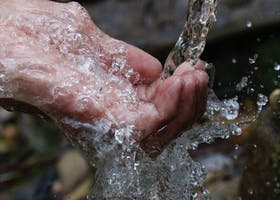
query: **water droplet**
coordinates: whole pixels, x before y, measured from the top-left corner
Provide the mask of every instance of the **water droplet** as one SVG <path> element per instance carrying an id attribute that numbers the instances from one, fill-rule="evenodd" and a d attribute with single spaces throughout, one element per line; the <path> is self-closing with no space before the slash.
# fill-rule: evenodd
<path id="1" fill-rule="evenodd" d="M 246 26 L 247 28 L 251 28 L 253 24 L 251 21 L 247 21 Z"/>
<path id="2" fill-rule="evenodd" d="M 203 142 L 206 143 L 211 144 L 209 143 L 213 142 L 214 138 L 210 135 L 206 135 L 201 138 L 203 138 Z"/>
<path id="3" fill-rule="evenodd" d="M 253 195 L 253 190 L 254 189 L 250 188 L 248 190 L 249 195 Z"/>
<path id="4" fill-rule="evenodd" d="M 261 108 L 266 105 L 268 102 L 268 97 L 262 94 L 258 94 L 258 98 L 257 103 L 259 111 L 263 109 Z"/>
<path id="5" fill-rule="evenodd" d="M 191 143 L 191 148 L 192 150 L 196 150 L 198 147 L 198 143 L 199 142 L 195 141 Z"/>
<path id="6" fill-rule="evenodd" d="M 265 187 L 270 187 L 271 183 L 270 181 L 266 181 L 265 185 L 267 186 Z"/>
<path id="7" fill-rule="evenodd" d="M 225 134 L 220 137 L 223 139 L 227 139 L 231 136 L 229 134 Z"/>
<path id="8" fill-rule="evenodd" d="M 236 129 L 235 127 L 233 131 L 232 129 L 231 135 L 238 136 L 240 136 L 242 133 L 242 129 L 240 127 L 236 127 Z"/>
<path id="9" fill-rule="evenodd" d="M 250 56 L 249 59 L 249 63 L 251 64 L 255 64 L 258 57 L 258 54 L 254 54 L 252 58 Z"/>
<path id="10" fill-rule="evenodd" d="M 273 70 L 280 71 L 280 64 L 275 64 L 274 68 L 275 69 Z"/>
<path id="11" fill-rule="evenodd" d="M 209 191 L 208 190 L 204 190 L 203 193 L 203 195 L 206 200 L 210 200 L 211 199 L 211 195 Z"/>
<path id="12" fill-rule="evenodd" d="M 193 195 L 192 193 L 192 199 L 195 200 L 199 200 L 199 196 L 198 193 L 194 193 Z"/>
<path id="13" fill-rule="evenodd" d="M 238 84 L 237 82 L 236 89 L 238 91 L 240 91 L 248 85 L 248 77 L 244 76 L 244 78 L 243 76 Z"/>
<path id="14" fill-rule="evenodd" d="M 238 150 L 240 146 L 237 144 L 234 145 L 234 150 Z"/>

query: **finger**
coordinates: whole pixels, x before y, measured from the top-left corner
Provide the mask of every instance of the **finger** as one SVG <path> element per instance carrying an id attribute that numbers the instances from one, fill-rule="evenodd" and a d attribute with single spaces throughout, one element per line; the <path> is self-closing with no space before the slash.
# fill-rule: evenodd
<path id="1" fill-rule="evenodd" d="M 173 75 L 182 76 L 187 73 L 192 72 L 195 70 L 194 66 L 190 65 L 192 64 L 190 63 L 185 62 L 180 65 L 178 67 L 175 71 Z"/>
<path id="2" fill-rule="evenodd" d="M 206 106 L 207 100 L 207 92 L 208 88 L 207 87 L 209 78 L 206 72 L 204 71 L 196 70 L 194 74 L 196 77 L 196 78 L 198 81 L 196 93 L 197 100 L 196 107 L 197 112 L 196 113 L 195 119 L 196 121 L 204 114 Z"/>
<path id="3" fill-rule="evenodd" d="M 162 66 L 160 62 L 155 58 L 149 54 L 140 49 L 128 44 L 127 45 L 128 50 L 127 54 L 128 58 L 128 63 L 134 70 L 138 72 L 145 83 L 151 83 L 158 79 L 159 78 L 162 71 Z"/>
<path id="4" fill-rule="evenodd" d="M 205 62 L 204 62 L 200 60 L 199 59 L 195 65 L 190 64 L 192 63 L 186 62 L 185 62 L 178 66 L 179 67 L 175 70 L 174 75 L 182 75 L 192 72 L 196 70 L 203 71 L 205 71 Z"/>
<path id="5" fill-rule="evenodd" d="M 204 71 L 205 69 L 205 67 L 206 63 L 204 61 L 200 60 L 198 60 L 194 67 L 195 69 Z"/>
<path id="6" fill-rule="evenodd" d="M 141 118 L 136 120 L 136 127 L 143 132 L 143 136 L 137 141 L 139 141 L 146 137 L 157 130 L 165 124 L 169 123 L 176 115 L 181 94 L 184 84 L 181 78 L 175 77 L 171 77 L 164 81 L 156 90 L 156 94 L 154 98 L 150 100 L 155 107 L 157 114 L 151 117 L 151 112 L 141 112 L 145 109 L 139 109 L 138 112 L 142 113 Z M 147 120 L 149 122 L 147 125 Z"/>
<path id="7" fill-rule="evenodd" d="M 205 62 L 198 60 L 198 61 L 195 66 L 193 66 L 189 63 L 186 63 L 186 62 L 180 65 L 177 69 L 174 74 L 183 76 L 188 75 L 195 76 L 198 81 L 196 92 L 197 96 L 197 104 L 196 102 L 197 114 L 196 119 L 200 117 L 204 112 L 206 103 L 207 92 L 208 76 L 206 72 L 205 71 Z"/>
<path id="8" fill-rule="evenodd" d="M 196 70 L 192 74 L 188 74 L 184 76 L 185 86 L 181 96 L 180 103 L 178 107 L 180 108 L 175 118 L 163 128 L 148 137 L 142 141 L 141 145 L 144 150 L 151 156 L 157 156 L 167 144 L 169 144 L 171 140 L 177 137 L 181 132 L 183 130 L 189 127 L 193 124 L 195 120 L 203 114 L 205 108 L 206 100 L 207 82 L 208 78 L 206 72 Z"/>

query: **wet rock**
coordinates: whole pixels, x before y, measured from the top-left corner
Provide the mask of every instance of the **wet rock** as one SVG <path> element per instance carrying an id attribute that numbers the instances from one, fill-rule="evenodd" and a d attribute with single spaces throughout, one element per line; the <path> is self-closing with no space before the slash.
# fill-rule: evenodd
<path id="1" fill-rule="evenodd" d="M 85 198 L 88 194 L 92 187 L 93 183 L 93 178 L 91 177 L 89 177 L 83 181 L 76 189 L 72 191 L 68 194 L 64 198 L 63 200 L 72 200 L 81 199 L 85 199 Z"/>
<path id="2" fill-rule="evenodd" d="M 280 109 L 280 94 L 279 90 L 275 90 L 270 96 L 270 102 L 271 106 L 262 112 L 262 113 L 255 123 L 251 125 L 248 130 L 249 134 L 248 143 L 246 149 L 246 165 L 240 187 L 240 192 L 242 199 L 251 200 L 249 199 L 273 200 L 280 199 L 280 129 L 280 120 L 279 115 Z"/>
<path id="3" fill-rule="evenodd" d="M 6 120 L 7 120 L 12 117 L 13 113 L 11 112 L 9 112 L 1 108 L 0 109 L 0 121 L 2 122 Z"/>
<path id="4" fill-rule="evenodd" d="M 186 0 L 163 0 L 159 1 L 155 0 L 129 1 L 111 0 L 97 2 L 87 1 L 80 1 L 86 8 L 98 26 L 100 26 L 106 33 L 123 40 L 151 51 L 164 47 L 172 46 L 177 39 L 180 32 L 181 32 L 186 16 Z M 254 28 L 274 23 L 280 22 L 280 17 L 279 13 L 280 5 L 278 0 L 222 0 L 218 7 L 218 14 L 216 23 L 210 34 L 210 40 L 223 36 L 249 30 L 246 25 L 248 21 L 252 24 L 251 28 Z"/>
<path id="5" fill-rule="evenodd" d="M 276 113 L 280 111 L 280 89 L 276 89 L 278 90 L 274 90 L 270 96 L 269 98 L 271 106 L 271 108 L 275 113 L 276 117 L 279 117 L 279 113 Z"/>
<path id="6" fill-rule="evenodd" d="M 74 150 L 69 150 L 63 154 L 57 166 L 58 173 L 62 183 L 64 191 L 68 191 L 72 189 L 73 186 L 87 175 L 89 168 L 88 164 L 87 163 L 83 157 L 78 151 Z"/>
<path id="7" fill-rule="evenodd" d="M 9 153 L 13 151 L 17 148 L 16 142 L 16 138 L 18 135 L 18 131 L 16 126 L 12 125 L 8 125 L 0 129 L 0 155 Z"/>
<path id="8" fill-rule="evenodd" d="M 10 197 L 12 196 L 7 193 L 0 193 L 0 199 L 3 200 L 11 200 L 14 198 Z"/>
<path id="9" fill-rule="evenodd" d="M 252 0 L 223 0 L 224 4 L 230 7 L 240 7 L 248 4 L 252 2 Z"/>

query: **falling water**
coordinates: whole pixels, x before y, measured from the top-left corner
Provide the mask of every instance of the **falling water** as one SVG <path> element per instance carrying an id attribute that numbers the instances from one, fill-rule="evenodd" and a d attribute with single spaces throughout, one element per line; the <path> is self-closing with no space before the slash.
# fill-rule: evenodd
<path id="1" fill-rule="evenodd" d="M 209 120 L 200 126 L 184 132 L 180 137 L 175 140 L 156 158 L 149 157 L 134 141 L 131 137 L 132 133 L 135 131 L 133 126 L 124 124 L 123 126 L 113 130 L 110 129 L 110 122 L 104 119 L 99 121 L 96 125 L 81 123 L 68 119 L 63 122 L 80 132 L 78 145 L 87 155 L 97 169 L 95 184 L 92 193 L 88 198 L 97 200 L 104 199 L 148 199 L 152 200 L 197 199 L 210 199 L 210 194 L 203 186 L 203 182 L 206 174 L 205 169 L 201 164 L 192 160 L 188 152 L 190 149 L 194 150 L 202 143 L 209 143 L 213 142 L 215 138 L 227 138 L 231 135 L 241 135 L 241 129 L 237 124 L 229 123 L 239 115 L 239 105 L 236 98 L 225 100 L 221 103 L 214 94 L 210 94 L 208 98 L 207 110 L 205 116 Z M 177 42 L 170 54 L 165 65 L 165 73 L 163 77 L 169 76 L 181 62 L 187 61 L 196 62 L 204 48 L 208 31 L 215 20 L 215 9 L 218 2 L 214 0 L 189 0 L 187 20 L 184 29 Z"/>
<path id="2" fill-rule="evenodd" d="M 166 77 L 172 74 L 179 65 L 185 61 L 195 64 L 198 59 L 202 53 L 206 44 L 206 39 L 209 31 L 216 19 L 215 13 L 218 1 L 216 0 L 188 0 L 188 9 L 186 22 L 184 28 L 177 41 L 174 47 L 168 56 L 165 63 L 164 68 L 164 72 L 163 76 Z"/>

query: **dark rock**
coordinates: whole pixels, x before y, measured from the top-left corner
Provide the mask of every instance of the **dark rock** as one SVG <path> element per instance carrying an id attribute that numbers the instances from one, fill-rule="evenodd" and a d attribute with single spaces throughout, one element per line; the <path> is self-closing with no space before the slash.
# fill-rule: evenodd
<path id="1" fill-rule="evenodd" d="M 270 97 L 271 102 L 271 106 L 264 111 L 260 116 L 256 122 L 249 128 L 249 137 L 247 146 L 246 151 L 246 168 L 244 171 L 243 176 L 240 187 L 240 194 L 242 198 L 248 200 L 252 199 L 257 200 L 276 200 L 280 199 L 280 129 L 280 120 L 279 116 L 280 94 L 279 90 L 275 90 Z"/>
<path id="2" fill-rule="evenodd" d="M 155 49 L 159 49 L 167 46 L 171 47 L 177 39 L 185 21 L 187 7 L 186 0 L 144 0 L 140 1 L 126 0 L 107 0 L 96 3 L 89 1 L 81 1 L 88 11 L 98 26 L 107 33 L 115 37 L 151 51 Z M 217 22 L 210 34 L 209 40 L 216 39 L 223 36 L 240 32 L 250 29 L 246 25 L 249 21 L 252 25 L 251 29 L 280 21 L 280 7 L 279 0 L 223 0 L 218 6 Z"/>

